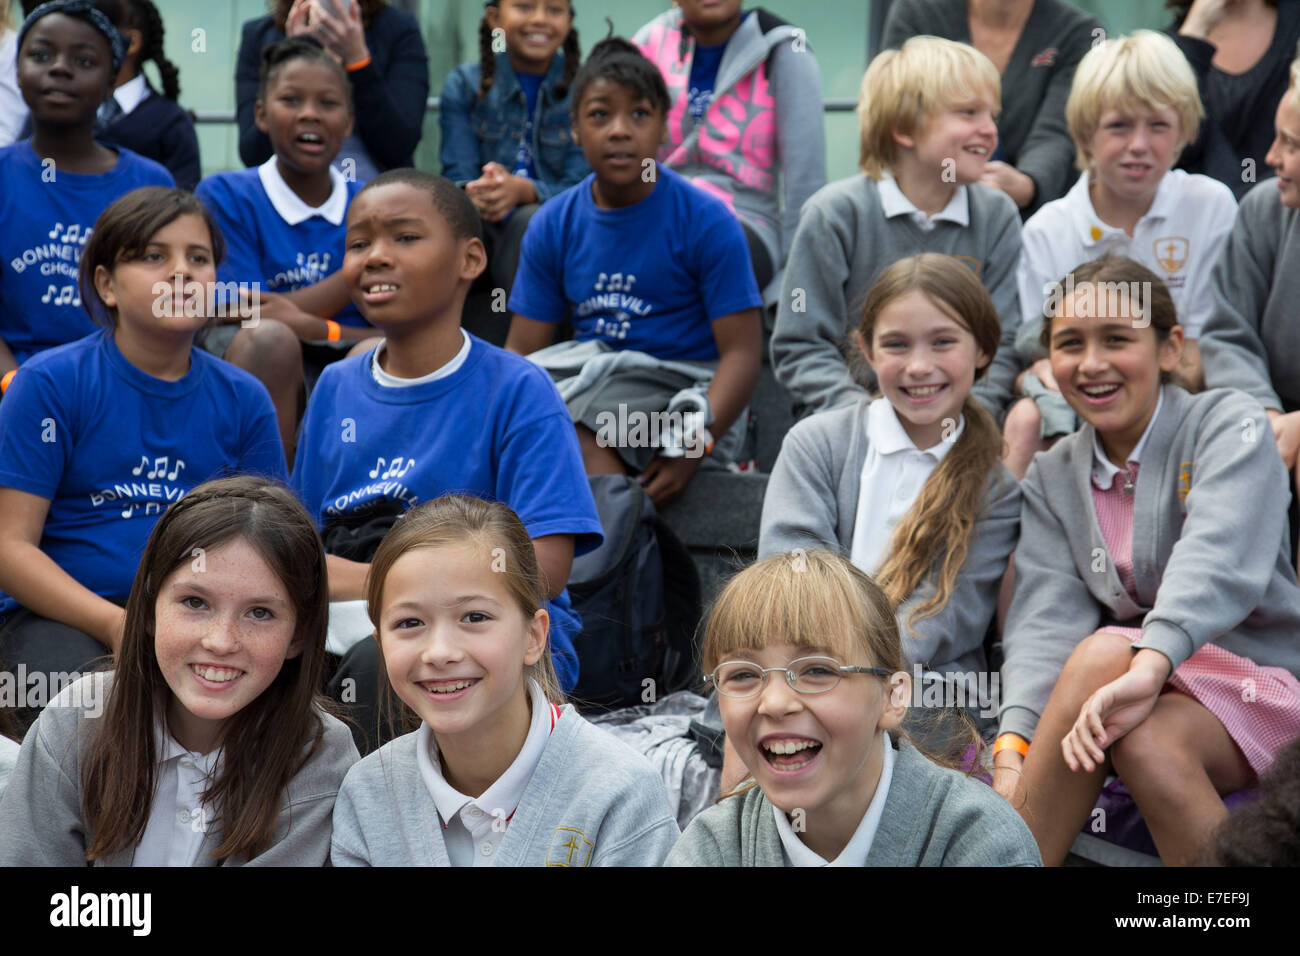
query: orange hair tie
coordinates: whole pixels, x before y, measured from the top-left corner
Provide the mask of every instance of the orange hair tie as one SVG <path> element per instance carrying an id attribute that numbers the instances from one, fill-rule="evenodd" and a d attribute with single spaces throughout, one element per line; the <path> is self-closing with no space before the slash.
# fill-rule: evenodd
<path id="1" fill-rule="evenodd" d="M 348 72 L 354 72 L 362 69 L 369 65 L 372 61 L 372 57 L 368 56 L 363 59 L 346 65 L 344 69 Z"/>
<path id="2" fill-rule="evenodd" d="M 327 329 L 327 340 L 332 342 L 341 340 L 341 326 L 337 321 L 326 319 Z"/>
<path id="3" fill-rule="evenodd" d="M 16 373 L 17 369 L 12 369 L 4 374 L 0 379 L 0 395 L 6 392 L 13 378 Z"/>
<path id="4" fill-rule="evenodd" d="M 1019 736 L 1012 733 L 1006 733 L 999 736 L 994 743 L 993 754 L 995 756 L 1003 750 L 1015 750 L 1023 756 L 1027 755 L 1029 747 L 1029 743 Z"/>

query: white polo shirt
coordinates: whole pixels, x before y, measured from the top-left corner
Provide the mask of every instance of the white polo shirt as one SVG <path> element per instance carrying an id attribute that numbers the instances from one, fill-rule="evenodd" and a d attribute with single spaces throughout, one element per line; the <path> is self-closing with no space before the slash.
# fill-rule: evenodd
<path id="1" fill-rule="evenodd" d="M 532 710 L 529 730 L 520 753 L 502 775 L 477 798 L 467 796 L 454 789 L 443 776 L 436 740 L 428 723 L 422 723 L 417 733 L 417 763 L 420 774 L 433 799 L 444 828 L 443 835 L 448 856 L 453 866 L 490 866 L 518 805 L 542 756 L 560 713 L 559 707 L 547 701 L 539 685 L 529 678 L 528 683 Z"/>
<path id="2" fill-rule="evenodd" d="M 905 214 L 922 230 L 928 232 L 933 230 L 937 222 L 941 220 L 953 222 L 963 227 L 969 226 L 969 202 L 966 185 L 958 185 L 946 206 L 931 217 L 914 205 L 901 190 L 892 174 L 885 170 L 878 182 L 877 189 L 882 209 L 888 219 Z"/>
<path id="3" fill-rule="evenodd" d="M 320 207 L 313 207 L 304 202 L 286 183 L 279 172 L 275 154 L 258 168 L 258 176 L 274 209 L 288 225 L 295 226 L 315 216 L 321 216 L 336 227 L 344 223 L 349 201 L 347 183 L 343 175 L 333 166 L 329 168 L 332 190 L 330 195 Z"/>
<path id="4" fill-rule="evenodd" d="M 188 751 L 171 736 L 162 720 L 156 719 L 154 727 L 157 761 L 156 791 L 143 836 L 135 851 L 133 866 L 190 867 L 198 861 L 205 831 L 217 824 L 215 808 L 201 804 L 201 794 L 215 782 L 221 763 L 221 747 L 203 755 Z"/>
<path id="5" fill-rule="evenodd" d="M 1127 256 L 1153 270 L 1168 286 L 1187 338 L 1197 339 L 1214 306 L 1209 275 L 1235 220 L 1237 204 L 1229 187 L 1207 176 L 1172 169 L 1161 181 L 1150 209 L 1136 224 L 1131 239 L 1123 230 L 1105 223 L 1096 215 L 1089 192 L 1089 173 L 1084 173 L 1064 197 L 1046 204 L 1026 222 L 1022 234 L 1022 250 L 1017 279 L 1023 319 L 1020 343 L 1032 334 L 1035 343 L 1042 326 L 1042 310 L 1051 286 L 1079 265 L 1108 253 Z"/>
<path id="6" fill-rule="evenodd" d="M 888 399 L 880 398 L 872 402 L 868 410 L 866 425 L 868 450 L 863 464 L 850 558 L 854 565 L 869 575 L 874 575 L 889 553 L 890 542 L 896 526 L 912 506 L 929 476 L 951 449 L 964 430 L 964 416 L 960 417 L 951 437 L 928 449 L 918 449 L 903 427 Z"/>
<path id="7" fill-rule="evenodd" d="M 882 768 L 873 798 L 848 844 L 833 861 L 827 861 L 804 844 L 795 832 L 785 813 L 773 806 L 775 821 L 785 855 L 790 864 L 797 867 L 864 867 L 887 800 L 895 758 L 889 735 L 885 732 L 883 738 Z"/>

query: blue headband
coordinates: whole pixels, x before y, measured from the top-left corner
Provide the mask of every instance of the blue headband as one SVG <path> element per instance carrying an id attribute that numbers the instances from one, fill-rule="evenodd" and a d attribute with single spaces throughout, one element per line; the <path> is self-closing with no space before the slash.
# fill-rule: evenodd
<path id="1" fill-rule="evenodd" d="M 127 48 L 127 42 L 105 14 L 93 5 L 92 0 L 50 0 L 37 7 L 23 22 L 18 35 L 17 49 L 21 49 L 25 36 L 36 22 L 47 15 L 58 13 L 79 18 L 101 32 L 109 44 L 112 58 L 112 77 L 116 77 L 124 61 Z"/>

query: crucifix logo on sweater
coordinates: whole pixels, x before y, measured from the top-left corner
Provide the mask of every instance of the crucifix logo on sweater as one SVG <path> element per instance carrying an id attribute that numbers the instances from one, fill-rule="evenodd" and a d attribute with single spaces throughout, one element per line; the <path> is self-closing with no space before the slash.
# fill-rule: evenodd
<path id="1" fill-rule="evenodd" d="M 1187 239 L 1182 237 L 1162 237 L 1154 240 L 1153 247 L 1155 258 L 1159 265 L 1171 274 L 1179 271 L 1187 261 L 1189 252 L 1189 243 Z"/>

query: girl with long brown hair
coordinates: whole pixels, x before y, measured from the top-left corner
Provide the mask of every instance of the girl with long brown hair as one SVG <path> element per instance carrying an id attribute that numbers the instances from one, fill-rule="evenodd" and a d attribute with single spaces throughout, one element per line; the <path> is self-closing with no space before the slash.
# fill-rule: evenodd
<path id="1" fill-rule="evenodd" d="M 149 539 L 127 604 L 124 637 L 112 671 L 90 673 L 68 687 L 46 707 L 27 739 L 0 807 L 0 865 L 296 865 L 319 866 L 327 862 L 334 797 L 357 753 L 347 726 L 322 710 L 316 690 L 321 681 L 327 616 L 326 560 L 312 520 L 287 488 L 263 479 L 237 476 L 200 485 L 163 515 Z"/>
<path id="2" fill-rule="evenodd" d="M 882 396 L 809 417 L 788 432 L 766 491 L 759 543 L 759 556 L 819 548 L 839 551 L 876 580 L 896 610 L 906 658 L 921 669 L 925 686 L 915 695 L 922 702 L 963 703 L 977 724 L 992 725 L 991 681 L 979 677 L 988 670 L 982 641 L 995 610 L 999 583 L 1018 537 L 1020 498 L 1017 483 L 999 461 L 1001 440 L 992 417 L 970 395 L 973 382 L 984 373 L 999 343 L 1000 325 L 991 297 L 969 267 L 956 258 L 929 252 L 898 261 L 883 272 L 867 296 L 854 344 L 876 375 Z"/>

